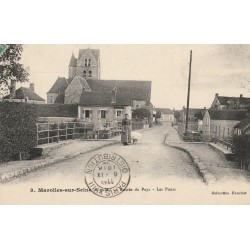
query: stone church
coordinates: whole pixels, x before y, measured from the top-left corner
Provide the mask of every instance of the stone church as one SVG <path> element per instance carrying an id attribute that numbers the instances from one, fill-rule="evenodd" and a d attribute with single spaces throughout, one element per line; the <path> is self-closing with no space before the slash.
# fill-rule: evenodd
<path id="1" fill-rule="evenodd" d="M 101 123 L 104 124 L 108 122 L 119 121 L 123 118 L 125 113 L 128 113 L 131 117 L 131 111 L 139 107 L 148 109 L 153 113 L 153 106 L 150 101 L 151 97 L 151 81 L 119 80 L 101 80 L 100 77 L 101 73 L 100 52 L 98 49 L 80 49 L 77 59 L 72 53 L 68 68 L 68 78 L 63 77 L 59 77 L 55 82 L 47 94 L 47 103 L 78 104 L 78 118 L 85 121 L 92 122 L 97 126 Z"/>

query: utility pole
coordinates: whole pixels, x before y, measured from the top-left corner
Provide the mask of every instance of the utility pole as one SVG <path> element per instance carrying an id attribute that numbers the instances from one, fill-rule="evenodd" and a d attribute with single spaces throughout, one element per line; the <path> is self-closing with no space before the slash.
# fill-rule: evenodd
<path id="1" fill-rule="evenodd" d="M 187 134 L 188 128 L 188 122 L 189 108 L 190 92 L 191 75 L 191 71 L 192 57 L 192 49 L 190 52 L 190 56 L 189 71 L 188 86 L 187 101 L 187 107 L 186 118 L 185 133 L 186 134 Z"/>

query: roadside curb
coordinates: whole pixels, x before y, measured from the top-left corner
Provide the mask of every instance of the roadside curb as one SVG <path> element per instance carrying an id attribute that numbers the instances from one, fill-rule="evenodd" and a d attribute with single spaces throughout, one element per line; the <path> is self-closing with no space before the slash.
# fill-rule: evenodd
<path id="1" fill-rule="evenodd" d="M 195 152 L 184 147 L 183 148 L 184 143 L 182 141 L 180 144 L 177 142 L 175 142 L 176 145 L 170 143 L 166 140 L 167 136 L 167 134 L 165 140 L 165 145 L 169 146 L 170 147 L 175 148 L 184 152 L 188 154 L 191 159 L 193 163 L 196 167 L 199 173 L 202 178 L 204 183 L 209 184 L 215 183 L 216 182 L 216 178 L 214 176 L 207 168 L 206 164 L 201 161 L 199 157 Z"/>
<path id="2" fill-rule="evenodd" d="M 105 139 L 105 141 L 109 141 L 110 143 L 87 150 L 83 152 L 78 153 L 68 156 L 62 157 L 64 158 L 59 158 L 45 162 L 33 165 L 21 170 L 20 169 L 12 172 L 2 173 L 4 174 L 0 175 L 0 183 L 5 183 L 10 181 L 13 179 L 21 177 L 22 175 L 26 175 L 28 173 L 36 171 L 54 164 L 60 163 L 60 162 L 74 158 L 80 155 L 92 152 L 99 149 L 113 145 L 120 143 L 120 140 L 110 139 L 112 140 Z M 136 130 L 134 131 L 142 132 L 155 128 L 157 128 L 157 126 L 154 126 L 156 127 L 142 129 L 140 130 Z M 66 145 L 64 144 L 73 143 L 71 142 L 67 142 L 67 143 L 59 145 L 57 146 L 60 147 Z M 55 149 L 53 148 L 48 151 Z"/>
<path id="3" fill-rule="evenodd" d="M 0 176 L 0 183 L 5 183 L 11 181 L 11 180 L 22 176 L 28 173 L 33 172 L 38 170 L 49 166 L 53 164 L 59 163 L 63 161 L 71 159 L 83 154 L 89 153 L 102 148 L 112 145 L 120 143 L 120 141 L 113 141 L 105 145 L 98 146 L 94 148 L 87 150 L 83 152 L 78 153 L 68 156 L 66 156 L 62 158 L 58 158 L 53 160 L 38 164 L 33 165 L 21 170 L 17 170 L 12 172 L 5 173 Z"/>

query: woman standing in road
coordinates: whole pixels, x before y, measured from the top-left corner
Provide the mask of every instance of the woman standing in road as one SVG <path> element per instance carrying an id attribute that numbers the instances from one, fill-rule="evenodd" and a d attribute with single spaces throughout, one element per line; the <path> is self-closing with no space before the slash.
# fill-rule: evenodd
<path id="1" fill-rule="evenodd" d="M 122 126 L 121 141 L 123 144 L 124 145 L 128 145 L 128 143 L 131 143 L 131 121 L 129 119 L 129 115 L 127 114 L 125 114 L 125 118 L 122 121 Z"/>

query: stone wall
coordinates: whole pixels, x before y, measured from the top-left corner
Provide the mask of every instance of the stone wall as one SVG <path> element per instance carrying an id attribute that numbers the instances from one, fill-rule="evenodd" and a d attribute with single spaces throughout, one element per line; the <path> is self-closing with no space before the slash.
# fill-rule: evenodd
<path id="1" fill-rule="evenodd" d="M 56 98 L 57 98 L 58 94 L 59 93 L 47 93 L 47 103 L 54 103 Z"/>

